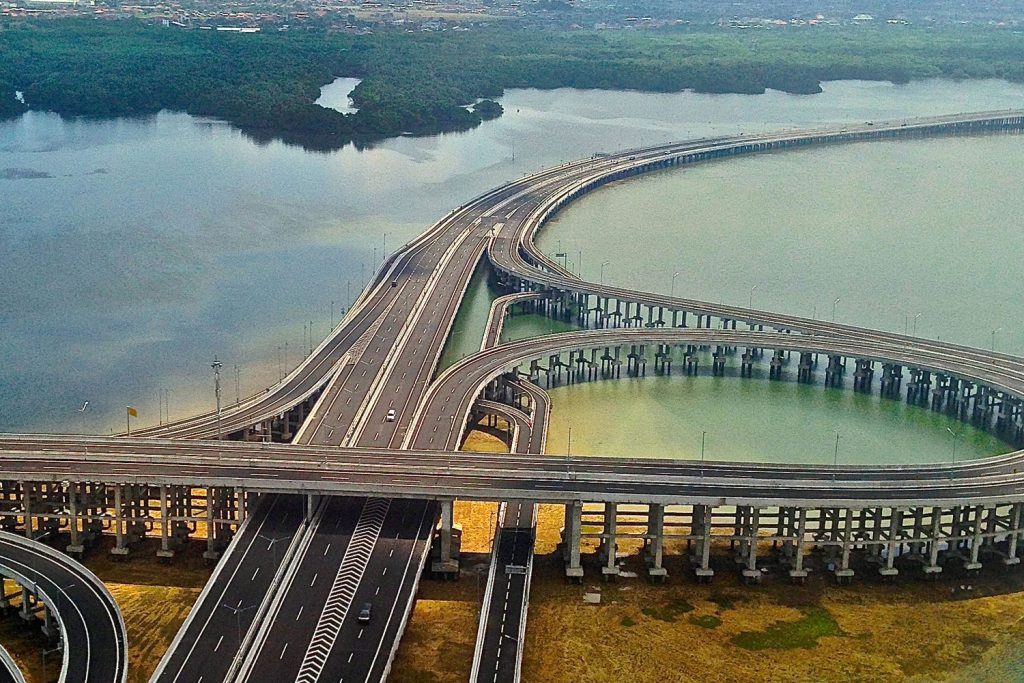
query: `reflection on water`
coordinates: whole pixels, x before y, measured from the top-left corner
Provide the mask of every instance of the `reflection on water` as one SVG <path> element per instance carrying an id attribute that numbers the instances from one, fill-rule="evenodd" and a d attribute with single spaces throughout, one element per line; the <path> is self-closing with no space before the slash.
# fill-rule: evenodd
<path id="1" fill-rule="evenodd" d="M 502 100 L 507 115 L 465 133 L 390 140 L 365 148 L 313 153 L 277 142 L 259 144 L 223 123 L 176 114 L 106 121 L 70 120 L 34 112 L 0 126 L 0 319 L 4 343 L 0 347 L 0 430 L 106 431 L 121 428 L 126 403 L 140 408 L 140 422 L 156 422 L 160 389 L 170 390 L 170 417 L 181 417 L 214 403 L 210 362 L 216 353 L 229 369 L 240 365 L 240 394 L 261 391 L 278 377 L 278 364 L 293 365 L 308 342 L 322 337 L 383 256 L 385 235 L 389 249 L 408 240 L 440 216 L 483 191 L 522 174 L 596 152 L 713 133 L 1018 105 L 1024 98 L 1024 86 L 993 82 L 925 82 L 906 86 L 853 82 L 828 84 L 824 94 L 807 98 L 772 92 L 762 96 L 511 90 Z M 235 397 L 230 381 L 224 395 Z M 690 253 L 695 272 L 701 263 Z"/>

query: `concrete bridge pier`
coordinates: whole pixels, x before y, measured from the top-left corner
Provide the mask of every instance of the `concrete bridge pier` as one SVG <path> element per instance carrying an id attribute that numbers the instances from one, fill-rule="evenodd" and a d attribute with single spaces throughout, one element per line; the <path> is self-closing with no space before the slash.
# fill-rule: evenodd
<path id="1" fill-rule="evenodd" d="M 664 531 L 665 513 L 664 504 L 650 504 L 648 510 L 648 525 L 645 537 L 645 559 L 648 566 L 648 574 L 651 580 L 656 583 L 663 582 L 668 574 L 663 564 Z"/>
<path id="2" fill-rule="evenodd" d="M 712 355 L 712 376 L 725 376 L 726 356 L 725 348 L 718 345 Z"/>
<path id="3" fill-rule="evenodd" d="M 813 354 L 805 352 L 801 352 L 798 367 L 797 382 L 805 384 L 809 384 L 813 382 L 813 369 L 814 367 Z"/>
<path id="4" fill-rule="evenodd" d="M 890 363 L 883 363 L 883 372 L 880 384 L 880 396 L 888 398 L 898 398 L 901 392 L 902 374 L 902 367 L 898 365 Z"/>
<path id="5" fill-rule="evenodd" d="M 930 530 L 927 541 L 928 551 L 926 562 L 923 569 L 926 578 L 932 579 L 936 578 L 942 571 L 942 567 L 938 561 L 939 557 L 942 513 L 941 508 L 934 506 L 931 510 Z"/>
<path id="6" fill-rule="evenodd" d="M 795 511 L 797 520 L 793 543 L 794 545 L 794 555 L 792 567 L 789 571 L 789 576 L 792 583 L 799 584 L 803 584 L 808 574 L 803 565 L 805 553 L 805 538 L 807 531 L 807 510 L 804 508 L 799 508 Z"/>
<path id="7" fill-rule="evenodd" d="M 748 585 L 760 583 L 763 574 L 757 567 L 757 561 L 758 541 L 760 525 L 760 508 L 756 506 L 744 506 L 736 511 L 744 537 L 739 544 L 739 559 L 744 565 L 741 574 L 743 582 Z"/>
<path id="8" fill-rule="evenodd" d="M 927 404 L 932 382 L 932 377 L 930 371 L 913 368 L 911 371 L 911 380 L 908 384 L 907 397 L 907 403 L 913 405 L 926 406 Z"/>
<path id="9" fill-rule="evenodd" d="M 840 553 L 839 562 L 833 573 L 838 584 L 842 585 L 851 583 L 854 575 L 854 571 L 850 566 L 850 556 L 853 543 L 853 518 L 854 512 L 853 508 L 846 508 L 843 517 L 843 521 L 839 535 L 840 537 Z"/>
<path id="10" fill-rule="evenodd" d="M 619 576 L 619 569 L 616 562 L 617 548 L 616 538 L 617 530 L 617 503 L 605 503 L 603 514 L 603 530 L 600 536 L 600 544 L 598 552 L 602 562 L 601 573 L 604 581 L 613 581 Z"/>
<path id="11" fill-rule="evenodd" d="M 461 529 L 454 524 L 454 499 L 447 498 L 440 501 L 440 518 L 438 527 L 435 533 L 432 554 L 431 570 L 433 574 L 447 579 L 458 578 L 460 571 Z"/>
<path id="12" fill-rule="evenodd" d="M 671 349 L 668 345 L 658 344 L 655 354 L 655 373 L 661 375 L 671 375 L 671 366 L 672 362 L 671 353 Z"/>
<path id="13" fill-rule="evenodd" d="M 784 351 L 780 349 L 776 349 L 770 362 L 769 371 L 769 380 L 781 380 L 782 376 L 783 368 L 785 364 L 785 358 Z"/>
<path id="14" fill-rule="evenodd" d="M 757 349 L 747 348 L 741 356 L 741 377 L 748 378 L 752 377 L 753 371 L 753 366 L 756 358 L 755 354 Z"/>
<path id="15" fill-rule="evenodd" d="M 688 376 L 696 376 L 699 371 L 699 358 L 696 352 L 696 348 L 692 346 L 688 346 L 683 358 L 685 371 Z"/>
<path id="16" fill-rule="evenodd" d="M 988 521 L 988 510 L 983 506 L 968 506 L 964 511 L 964 515 L 969 531 L 969 557 L 963 566 L 967 572 L 976 572 L 981 569 L 980 555 L 984 542 L 984 527 Z"/>
<path id="17" fill-rule="evenodd" d="M 885 564 L 879 568 L 879 573 L 885 581 L 892 581 L 898 574 L 898 570 L 894 565 L 895 559 L 898 554 L 899 548 L 901 544 L 897 542 L 903 535 L 903 520 L 904 510 L 901 508 L 894 508 L 891 512 L 889 528 L 886 538 L 885 551 Z M 878 531 L 879 537 L 883 536 L 879 527 Z"/>
<path id="18" fill-rule="evenodd" d="M 72 482 L 67 486 L 66 492 L 69 517 L 67 526 L 70 537 L 70 542 L 65 551 L 70 555 L 81 558 L 85 551 L 84 543 L 80 529 L 81 521 L 79 507 L 83 500 L 79 492 L 79 484 Z"/>
<path id="19" fill-rule="evenodd" d="M 712 538 L 712 519 L 713 507 L 705 505 L 693 505 L 691 536 L 695 536 L 697 541 L 693 561 L 696 566 L 694 571 L 698 582 L 707 583 L 711 581 L 714 575 L 714 570 L 710 568 L 710 554 Z"/>
<path id="20" fill-rule="evenodd" d="M 874 372 L 872 361 L 867 359 L 855 359 L 854 386 L 854 391 L 862 393 L 870 393 L 872 388 Z"/>
<path id="21" fill-rule="evenodd" d="M 584 575 L 581 563 L 581 548 L 582 514 L 583 506 L 581 501 L 573 501 L 565 505 L 565 522 L 561 533 L 563 557 L 565 561 L 565 574 L 568 579 L 576 583 L 581 583 Z"/>
<path id="22" fill-rule="evenodd" d="M 837 355 L 829 355 L 828 363 L 825 370 L 825 385 L 829 387 L 841 387 L 843 382 L 843 378 L 845 371 L 845 358 Z"/>
<path id="23" fill-rule="evenodd" d="M 1019 540 L 1021 533 L 1021 524 L 1022 508 L 1024 508 L 1019 502 L 1012 506 L 1009 519 L 1008 528 L 1009 532 L 1007 542 L 1007 548 L 1006 555 L 1003 560 L 1004 565 L 1010 566 L 1015 565 L 1020 563 L 1020 559 L 1017 554 Z"/>

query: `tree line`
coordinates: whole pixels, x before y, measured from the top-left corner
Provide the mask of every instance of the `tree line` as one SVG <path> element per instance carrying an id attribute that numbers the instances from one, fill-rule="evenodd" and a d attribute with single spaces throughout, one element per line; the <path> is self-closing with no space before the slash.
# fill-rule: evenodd
<path id="1" fill-rule="evenodd" d="M 320 149 L 333 149 L 352 141 L 369 141 L 406 133 L 421 134 L 468 129 L 502 113 L 495 100 L 508 87 L 629 89 L 659 92 L 761 93 L 770 88 L 803 95 L 820 92 L 821 81 L 844 79 L 886 80 L 900 83 L 927 77 L 1024 79 L 1024 40 L 1013 32 L 990 29 L 919 29 L 911 27 L 803 28 L 741 32 L 710 28 L 639 32 L 532 30 L 510 25 L 460 32 L 409 33 L 387 32 L 358 36 L 316 30 L 243 34 L 169 28 L 137 20 L 107 21 L 67 19 L 9 22 L 0 32 L 0 116 L 18 115 L 25 109 L 13 96 L 22 90 L 30 107 L 71 116 L 109 117 L 151 114 L 164 109 L 223 118 L 261 139 L 279 138 Z M 339 75 L 363 78 L 351 96 L 359 112 L 347 115 L 313 104 L 321 86 Z"/>

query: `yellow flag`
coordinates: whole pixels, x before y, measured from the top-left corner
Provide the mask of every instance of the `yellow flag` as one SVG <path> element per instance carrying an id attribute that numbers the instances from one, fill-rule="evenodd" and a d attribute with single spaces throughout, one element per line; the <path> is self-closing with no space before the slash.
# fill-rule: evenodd
<path id="1" fill-rule="evenodd" d="M 138 413 L 136 409 L 132 407 L 128 406 L 130 407 L 127 407 L 127 412 L 130 416 L 137 417 L 138 417 Z"/>

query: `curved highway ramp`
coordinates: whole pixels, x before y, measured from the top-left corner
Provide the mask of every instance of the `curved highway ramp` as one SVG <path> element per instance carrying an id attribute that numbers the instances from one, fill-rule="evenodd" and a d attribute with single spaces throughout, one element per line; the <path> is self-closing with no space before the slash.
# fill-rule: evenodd
<path id="1" fill-rule="evenodd" d="M 5 532 L 0 532 L 0 574 L 22 586 L 23 604 L 21 614 L 27 618 L 34 618 L 33 611 L 38 607 L 42 608 L 46 626 L 52 626 L 52 619 L 56 619 L 62 653 L 61 671 L 59 681 L 71 683 L 125 683 L 127 676 L 127 637 L 124 621 L 113 597 L 99 579 L 81 564 L 44 544 Z"/>

